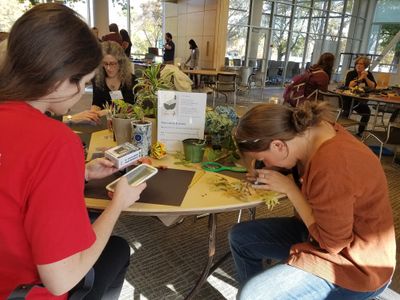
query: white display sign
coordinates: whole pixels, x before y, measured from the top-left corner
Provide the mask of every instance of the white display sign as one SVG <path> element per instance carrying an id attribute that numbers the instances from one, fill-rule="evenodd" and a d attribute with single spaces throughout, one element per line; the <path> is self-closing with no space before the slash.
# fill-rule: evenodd
<path id="1" fill-rule="evenodd" d="M 182 140 L 189 138 L 205 139 L 204 138 L 205 117 L 207 94 L 205 93 L 198 93 L 171 91 L 158 91 L 158 107 L 157 132 L 158 140 L 165 144 L 168 152 L 179 151 L 183 151 Z"/>

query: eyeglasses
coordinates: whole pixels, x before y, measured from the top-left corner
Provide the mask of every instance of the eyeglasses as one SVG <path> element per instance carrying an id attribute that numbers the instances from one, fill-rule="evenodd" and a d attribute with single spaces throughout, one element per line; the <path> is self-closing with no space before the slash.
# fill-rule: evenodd
<path id="1" fill-rule="evenodd" d="M 106 67 L 104 68 L 109 67 L 113 68 L 116 67 L 118 64 L 118 62 L 103 62 L 103 67 Z"/>

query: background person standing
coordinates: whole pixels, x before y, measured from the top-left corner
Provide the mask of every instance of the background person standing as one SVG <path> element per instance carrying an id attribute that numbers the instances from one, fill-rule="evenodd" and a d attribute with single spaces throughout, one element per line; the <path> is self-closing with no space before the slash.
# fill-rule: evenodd
<path id="1" fill-rule="evenodd" d="M 189 47 L 191 51 L 189 58 L 186 60 L 185 64 L 186 66 L 189 62 L 189 66 L 190 70 L 193 70 L 198 68 L 199 60 L 199 49 L 196 43 L 193 39 L 190 39 L 189 42 Z M 194 74 L 191 74 L 190 77 L 194 82 L 196 88 L 197 86 L 198 88 L 198 76 Z"/>
<path id="2" fill-rule="evenodd" d="M 165 42 L 164 47 L 163 63 L 166 64 L 174 64 L 174 60 L 175 46 L 174 42 L 172 41 L 172 37 L 171 33 L 167 32 L 165 35 L 166 44 Z"/>

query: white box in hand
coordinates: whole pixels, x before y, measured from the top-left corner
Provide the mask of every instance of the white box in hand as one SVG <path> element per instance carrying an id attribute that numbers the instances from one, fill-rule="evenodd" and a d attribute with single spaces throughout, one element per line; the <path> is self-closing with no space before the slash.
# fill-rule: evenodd
<path id="1" fill-rule="evenodd" d="M 105 157 L 114 163 L 115 167 L 119 169 L 121 169 L 129 165 L 133 162 L 137 160 L 141 157 L 141 150 L 137 147 L 130 143 L 127 142 L 125 143 L 112 148 L 105 151 Z"/>

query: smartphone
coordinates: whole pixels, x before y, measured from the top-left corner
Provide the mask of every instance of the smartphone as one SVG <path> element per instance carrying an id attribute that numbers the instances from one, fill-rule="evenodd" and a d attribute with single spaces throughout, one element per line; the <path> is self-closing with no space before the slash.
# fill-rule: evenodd
<path id="1" fill-rule="evenodd" d="M 129 185 L 136 186 L 144 182 L 153 176 L 158 172 L 158 169 L 154 167 L 144 163 L 142 163 L 121 177 L 126 177 L 128 181 Z M 116 186 L 120 178 L 118 178 L 106 186 L 106 189 L 109 191 L 114 192 Z"/>

